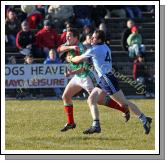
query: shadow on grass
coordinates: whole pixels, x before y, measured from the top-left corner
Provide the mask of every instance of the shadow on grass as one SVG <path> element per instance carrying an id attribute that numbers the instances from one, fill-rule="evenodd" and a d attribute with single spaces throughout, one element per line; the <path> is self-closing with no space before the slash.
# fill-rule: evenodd
<path id="1" fill-rule="evenodd" d="M 120 138 L 122 137 L 119 138 L 115 137 L 117 138 L 110 137 L 112 138 L 108 137 L 101 137 L 103 136 L 98 137 L 97 135 L 91 135 L 87 134 L 89 135 L 74 137 L 69 137 L 70 140 L 103 140 L 108 141 L 106 140 L 112 141 L 110 140 L 115 141 L 119 141 L 128 140 L 125 138 Z"/>

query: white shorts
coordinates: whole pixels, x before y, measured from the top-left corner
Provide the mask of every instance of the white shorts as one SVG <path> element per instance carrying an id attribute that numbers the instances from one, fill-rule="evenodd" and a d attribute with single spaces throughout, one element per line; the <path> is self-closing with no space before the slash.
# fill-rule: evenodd
<path id="1" fill-rule="evenodd" d="M 92 79 L 88 76 L 84 78 L 79 77 L 75 76 L 70 80 L 70 82 L 68 83 L 75 85 L 77 85 L 81 87 L 89 93 L 90 92 L 94 89 L 94 85 Z"/>

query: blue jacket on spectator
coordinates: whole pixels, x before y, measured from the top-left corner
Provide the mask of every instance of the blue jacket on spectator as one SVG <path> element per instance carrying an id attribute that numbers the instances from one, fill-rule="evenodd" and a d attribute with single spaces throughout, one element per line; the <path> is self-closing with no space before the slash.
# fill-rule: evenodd
<path id="1" fill-rule="evenodd" d="M 48 56 L 44 62 L 44 64 L 60 64 L 61 63 L 60 59 L 56 56 L 56 59 L 55 60 L 51 60 L 49 56 Z"/>

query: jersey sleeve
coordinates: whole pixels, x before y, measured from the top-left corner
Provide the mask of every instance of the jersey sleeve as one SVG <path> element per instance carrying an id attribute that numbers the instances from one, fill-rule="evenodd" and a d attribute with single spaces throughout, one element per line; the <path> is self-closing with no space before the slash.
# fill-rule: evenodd
<path id="1" fill-rule="evenodd" d="M 93 57 L 93 49 L 92 48 L 87 50 L 86 51 L 82 56 L 85 58 L 88 58 Z"/>
<path id="2" fill-rule="evenodd" d="M 79 43 L 78 45 L 80 50 L 80 55 L 82 55 L 85 51 L 83 44 Z"/>

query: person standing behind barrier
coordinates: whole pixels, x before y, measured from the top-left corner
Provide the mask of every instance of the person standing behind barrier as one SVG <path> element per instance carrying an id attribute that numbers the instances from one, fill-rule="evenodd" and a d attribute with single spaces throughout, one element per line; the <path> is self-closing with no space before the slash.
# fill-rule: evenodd
<path id="1" fill-rule="evenodd" d="M 26 95 L 33 99 L 39 98 L 37 97 L 40 96 L 40 88 L 26 88 L 28 89 L 24 89 L 29 93 Z M 25 60 L 24 64 L 28 65 L 35 64 L 37 63 L 34 61 L 34 58 L 32 54 L 28 54 L 30 55 L 25 56 Z"/>
<path id="2" fill-rule="evenodd" d="M 60 64 L 61 62 L 58 56 L 58 55 L 54 49 L 50 49 L 49 54 L 49 55 L 44 62 L 44 64 Z M 61 98 L 62 92 L 62 90 L 61 89 L 56 87 L 55 89 L 54 87 L 54 92 L 55 92 L 57 97 L 60 98 Z"/>
<path id="3" fill-rule="evenodd" d="M 38 94 L 40 93 L 40 89 L 38 88 L 32 88 L 28 87 L 28 86 L 27 82 L 24 82 L 24 85 L 20 88 L 19 88 L 15 91 L 17 92 L 16 95 L 16 99 L 20 99 L 27 98 L 27 97 L 32 99 L 36 99 Z M 32 64 L 35 64 L 33 57 L 33 55 L 31 54 L 29 54 L 25 56 L 24 60 L 25 60 L 24 64 L 26 64 L 28 66 Z M 29 78 L 32 79 L 34 78 Z"/>

